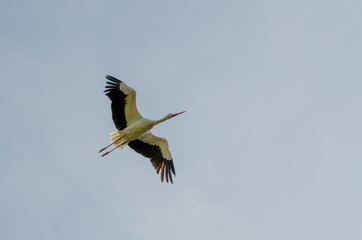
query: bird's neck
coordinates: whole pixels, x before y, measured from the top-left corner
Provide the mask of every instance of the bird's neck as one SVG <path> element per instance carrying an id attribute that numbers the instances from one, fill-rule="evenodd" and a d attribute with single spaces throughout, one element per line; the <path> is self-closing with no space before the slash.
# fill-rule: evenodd
<path id="1" fill-rule="evenodd" d="M 165 117 L 159 120 L 154 121 L 154 126 L 155 126 L 169 119 L 168 116 L 165 116 Z"/>

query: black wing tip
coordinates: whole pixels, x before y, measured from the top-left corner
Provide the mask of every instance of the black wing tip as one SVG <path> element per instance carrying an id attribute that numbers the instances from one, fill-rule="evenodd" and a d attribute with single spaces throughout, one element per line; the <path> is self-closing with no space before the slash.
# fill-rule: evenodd
<path id="1" fill-rule="evenodd" d="M 120 84 L 122 81 L 110 75 L 106 75 L 106 79 L 107 79 L 118 84 Z"/>
<path id="2" fill-rule="evenodd" d="M 123 82 L 109 75 L 106 76 L 106 77 L 109 81 L 106 82 L 106 84 L 104 92 L 108 96 L 110 96 L 110 94 L 117 93 L 121 92 L 119 90 L 120 84 Z"/>
<path id="3" fill-rule="evenodd" d="M 171 165 L 170 163 L 171 167 L 171 170 L 174 176 L 176 176 L 176 173 L 174 165 L 172 159 L 171 161 Z"/>
<path id="4" fill-rule="evenodd" d="M 170 181 L 173 185 L 172 173 L 175 177 L 176 176 L 173 161 L 171 160 L 163 160 L 163 164 L 157 169 L 156 170 L 156 171 L 158 175 L 161 169 L 161 175 L 160 173 L 161 181 L 162 183 L 165 177 L 166 179 L 167 184 Z"/>

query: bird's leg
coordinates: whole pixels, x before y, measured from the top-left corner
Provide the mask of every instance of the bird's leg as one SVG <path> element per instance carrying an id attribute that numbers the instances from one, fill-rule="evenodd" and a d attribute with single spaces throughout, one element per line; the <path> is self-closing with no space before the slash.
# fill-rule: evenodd
<path id="1" fill-rule="evenodd" d="M 121 137 L 107 146 L 103 148 L 100 150 L 99 149 L 99 153 L 103 151 L 109 147 L 117 142 L 123 138 L 123 136 Z"/>
<path id="2" fill-rule="evenodd" d="M 116 149 L 118 148 L 116 147 L 113 148 L 113 149 L 101 155 L 101 157 L 103 157 Z"/>

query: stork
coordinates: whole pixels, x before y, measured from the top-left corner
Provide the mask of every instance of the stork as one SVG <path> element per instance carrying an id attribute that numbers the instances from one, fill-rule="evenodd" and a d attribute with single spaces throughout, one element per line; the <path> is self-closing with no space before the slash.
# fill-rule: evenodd
<path id="1" fill-rule="evenodd" d="M 99 153 L 103 152 L 103 151 L 114 144 L 114 148 L 102 154 L 101 158 L 118 148 L 122 149 L 127 145 L 137 152 L 150 159 L 158 175 L 161 170 L 161 181 L 163 182 L 165 175 L 167 183 L 170 180 L 173 184 L 172 175 L 176 176 L 173 160 L 170 152 L 167 140 L 164 138 L 158 137 L 152 134 L 150 130 L 155 126 L 165 121 L 185 112 L 184 111 L 174 114 L 167 114 L 164 118 L 155 121 L 144 118 L 142 116 L 137 110 L 136 101 L 136 91 L 117 78 L 107 75 L 106 78 L 108 79 L 105 92 L 111 101 L 112 117 L 114 123 L 118 131 L 111 133 L 111 144 L 101 149 Z"/>

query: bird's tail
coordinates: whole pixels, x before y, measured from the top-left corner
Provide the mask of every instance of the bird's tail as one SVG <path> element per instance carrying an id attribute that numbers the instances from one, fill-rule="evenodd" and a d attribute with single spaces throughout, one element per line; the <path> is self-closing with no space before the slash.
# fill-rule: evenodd
<path id="1" fill-rule="evenodd" d="M 123 136 L 122 132 L 112 132 L 110 133 L 111 139 L 111 141 L 115 147 L 122 149 L 123 148 L 127 145 L 127 143 L 124 138 L 123 140 L 124 134 Z"/>

